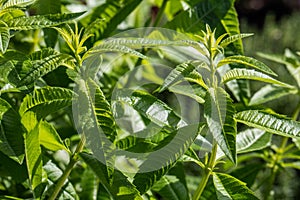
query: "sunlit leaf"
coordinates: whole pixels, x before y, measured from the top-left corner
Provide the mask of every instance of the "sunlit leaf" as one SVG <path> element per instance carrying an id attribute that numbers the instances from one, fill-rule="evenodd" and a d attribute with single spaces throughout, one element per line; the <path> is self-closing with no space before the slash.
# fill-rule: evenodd
<path id="1" fill-rule="evenodd" d="M 283 116 L 267 113 L 263 111 L 257 110 L 245 110 L 247 111 L 243 111 L 236 113 L 235 118 L 238 122 L 243 123 L 249 126 L 261 129 L 266 131 L 272 133 L 280 135 L 287 137 L 299 137 L 300 135 L 300 123 L 296 121 L 294 121 Z"/>

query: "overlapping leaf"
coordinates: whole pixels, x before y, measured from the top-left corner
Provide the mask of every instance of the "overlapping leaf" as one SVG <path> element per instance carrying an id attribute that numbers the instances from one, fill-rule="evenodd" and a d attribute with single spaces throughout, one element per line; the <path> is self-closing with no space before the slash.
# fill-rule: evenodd
<path id="1" fill-rule="evenodd" d="M 67 106 L 71 105 L 73 98 L 75 95 L 73 91 L 69 89 L 65 88 L 55 87 L 45 87 L 38 89 L 34 90 L 33 95 L 29 94 L 24 98 L 19 110 L 20 115 L 23 116 L 26 112 L 31 111 L 35 112 L 35 113 L 38 118 L 42 118 L 53 112 L 57 111 Z"/>
<path id="2" fill-rule="evenodd" d="M 25 130 L 21 123 L 20 122 L 20 117 L 19 115 L 12 107 L 8 102 L 1 98 L 0 99 L 0 151 L 1 151 L 12 159 L 16 161 L 21 164 L 23 162 L 24 156 L 24 137 Z"/>
<path id="3" fill-rule="evenodd" d="M 258 200 L 258 199 L 254 194 L 246 185 L 246 184 L 231 176 L 226 174 L 220 173 L 214 173 L 213 176 L 214 185 L 216 190 L 217 196 L 218 199 L 221 200 L 225 199 L 232 200 L 239 199 Z"/>
<path id="4" fill-rule="evenodd" d="M 219 87 L 215 89 L 210 87 L 205 98 L 204 111 L 204 116 L 206 119 L 209 129 L 218 145 L 229 159 L 233 162 L 236 162 L 236 122 L 233 117 L 234 117 L 235 111 L 232 101 L 228 95 L 223 89 Z"/>

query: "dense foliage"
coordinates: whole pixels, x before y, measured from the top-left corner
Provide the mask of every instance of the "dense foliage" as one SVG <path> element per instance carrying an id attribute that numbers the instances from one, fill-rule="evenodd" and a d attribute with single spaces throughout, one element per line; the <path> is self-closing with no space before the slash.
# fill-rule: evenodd
<path id="1" fill-rule="evenodd" d="M 300 84 L 299 71 L 299 54 L 287 50 L 283 56 L 260 53 L 261 57 L 284 64 L 294 81 L 286 83 L 269 67 L 257 59 L 244 55 L 242 39 L 253 36 L 239 31 L 239 23 L 233 0 L 193 0 L 171 1 L 112 0 L 96 3 L 78 1 L 48 0 L 0 0 L 0 142 L 0 199 L 7 199 L 195 199 L 273 199 L 280 195 L 274 188 L 277 178 L 283 170 L 299 169 L 300 125 L 298 118 L 300 107 L 296 97 L 294 113 L 290 116 L 277 113 L 266 105 L 269 101 L 288 96 L 298 96 Z M 263 83 L 263 87 L 252 95 L 250 87 L 254 81 Z M 74 8 L 85 12 L 73 12 Z M 133 29 L 140 27 L 153 27 L 141 29 Z M 291 190 L 290 197 L 296 194 Z"/>

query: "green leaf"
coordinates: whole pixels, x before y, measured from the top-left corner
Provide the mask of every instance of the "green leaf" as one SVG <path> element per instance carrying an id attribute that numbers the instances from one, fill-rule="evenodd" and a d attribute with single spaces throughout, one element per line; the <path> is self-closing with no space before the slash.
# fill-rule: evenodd
<path id="1" fill-rule="evenodd" d="M 200 86 L 198 85 L 181 85 L 177 84 L 179 85 L 174 85 L 170 87 L 169 86 L 169 91 L 174 93 L 184 95 L 192 98 L 196 100 L 198 103 L 202 104 L 206 101 L 204 99 L 206 92 L 206 90 Z"/>
<path id="2" fill-rule="evenodd" d="M 252 34 L 240 34 L 240 26 L 237 12 L 236 11 L 234 6 L 231 6 L 227 13 L 221 21 L 223 28 L 224 26 L 225 31 L 224 31 L 217 27 L 217 31 L 223 33 L 228 33 L 230 36 L 222 41 L 220 44 L 221 47 L 225 47 L 232 43 L 234 48 L 229 49 L 238 54 L 242 54 L 244 53 L 242 39 L 241 41 L 242 38 L 250 36 Z"/>
<path id="3" fill-rule="evenodd" d="M 260 150 L 261 149 L 263 149 L 271 145 L 271 140 L 272 134 L 266 132 L 262 130 L 253 128 L 255 129 L 248 129 L 244 131 L 239 133 L 236 138 L 236 142 L 237 152 L 239 153 L 243 153 Z"/>
<path id="4" fill-rule="evenodd" d="M 247 111 L 243 111 L 236 113 L 235 118 L 238 122 L 243 123 L 249 126 L 261 129 L 266 131 L 272 133 L 280 135 L 287 137 L 299 137 L 300 135 L 300 123 L 296 121 L 292 120 L 280 115 L 278 115 L 267 113 L 263 111 L 257 110 L 245 110 Z"/>
<path id="5" fill-rule="evenodd" d="M 129 0 L 125 2 L 121 0 L 116 0 L 112 1 L 107 1 L 106 3 L 102 4 L 94 9 L 90 14 L 86 16 L 80 21 L 83 25 L 84 27 L 88 27 L 88 32 L 84 33 L 88 35 L 93 33 L 94 37 L 92 37 L 91 44 L 95 43 L 94 42 L 107 37 L 111 34 L 124 19 L 128 17 L 128 15 L 143 1 L 139 0 Z M 87 26 L 91 24 L 93 25 L 89 27 Z M 97 24 L 92 22 L 97 21 Z M 100 22 L 99 19 L 103 19 Z"/>
<path id="6" fill-rule="evenodd" d="M 19 73 L 20 78 L 20 82 L 16 85 L 19 86 L 28 85 L 32 83 L 37 80 L 41 77 L 54 70 L 69 60 L 72 60 L 72 57 L 65 54 L 62 54 L 50 48 L 45 48 L 47 49 L 42 49 L 41 51 L 37 51 L 33 53 L 29 56 L 30 61 L 27 61 L 23 62 L 22 68 Z"/>
<path id="7" fill-rule="evenodd" d="M 258 199 L 254 194 L 246 185 L 246 184 L 231 176 L 226 174 L 220 173 L 214 173 L 213 176 L 213 180 L 216 190 L 217 196 L 219 200 L 230 199 L 231 200 L 239 199 L 258 200 Z"/>
<path id="8" fill-rule="evenodd" d="M 149 119 L 156 124 L 162 127 L 167 127 L 174 131 L 178 127 L 180 127 L 186 123 L 166 104 L 160 100 L 148 93 L 144 91 L 136 91 L 123 89 L 121 90 L 117 90 L 112 99 L 116 101 L 121 101 L 127 103 L 133 107 L 139 114 Z"/>
<path id="9" fill-rule="evenodd" d="M 230 44 L 240 40 L 241 39 L 255 35 L 251 33 L 249 34 L 241 33 L 243 34 L 237 34 L 230 36 L 222 41 L 220 45 L 220 46 L 225 47 Z M 240 47 L 239 48 L 240 52 L 244 52 L 242 50 L 244 49 Z M 226 22 L 224 26 L 227 24 Z"/>
<path id="10" fill-rule="evenodd" d="M 90 148 L 96 157 L 107 166 L 103 172 L 107 181 L 112 175 L 114 170 L 115 156 L 115 148 L 114 141 L 117 135 L 116 129 L 116 125 L 111 111 L 110 105 L 106 99 L 99 86 L 91 79 L 84 80 L 79 78 L 77 81 L 76 90 L 78 97 L 73 103 L 73 114 L 76 126 L 85 135 L 88 148 Z"/>
<path id="11" fill-rule="evenodd" d="M 97 200 L 96 195 L 99 190 L 101 190 L 102 189 L 98 189 L 99 182 L 97 177 L 92 170 L 88 167 L 84 170 L 84 171 L 81 178 L 80 184 L 82 189 L 79 193 L 79 197 L 80 199 Z"/>
<path id="12" fill-rule="evenodd" d="M 185 187 L 176 176 L 170 175 L 165 175 L 157 182 L 155 184 L 151 189 L 161 195 L 164 199 L 181 200 L 187 200 L 188 198 L 188 193 Z"/>
<path id="13" fill-rule="evenodd" d="M 193 7 L 193 8 L 185 10 L 178 14 L 170 21 L 166 23 L 164 27 L 172 29 L 184 33 L 198 34 L 201 32 L 198 30 L 205 30 L 205 24 L 209 24 L 212 27 L 216 27 L 225 16 L 232 6 L 234 1 L 230 0 L 219 1 L 215 0 L 203 0 Z"/>
<path id="14" fill-rule="evenodd" d="M 225 83 L 232 80 L 239 79 L 245 79 L 261 81 L 263 82 L 275 84 L 285 87 L 291 88 L 295 88 L 294 87 L 290 85 L 277 80 L 263 73 L 252 70 L 235 68 L 225 73 L 225 74 L 222 78 L 222 82 Z"/>
<path id="15" fill-rule="evenodd" d="M 47 189 L 43 194 L 42 199 L 47 199 L 52 193 L 55 186 L 55 184 L 62 175 L 63 173 L 63 171 L 53 163 L 50 161 L 48 161 L 43 167 L 43 168 L 47 175 Z M 77 200 L 78 198 L 75 188 L 69 180 L 68 179 L 65 183 L 56 199 L 59 200 L 63 200 L 67 199 L 72 200 Z"/>
<path id="16" fill-rule="evenodd" d="M 42 154 L 39 141 L 39 133 L 38 124 L 36 124 L 36 126 L 30 131 L 25 135 L 25 150 L 26 160 L 29 178 L 31 188 L 34 193 L 38 193 L 38 192 L 34 190 L 41 184 L 42 184 Z"/>
<path id="17" fill-rule="evenodd" d="M 296 88 L 289 88 L 281 87 L 274 85 L 266 85 L 256 92 L 252 97 L 249 103 L 249 105 L 260 105 L 267 102 L 278 99 L 285 96 L 298 93 Z"/>
<path id="18" fill-rule="evenodd" d="M 12 159 L 16 161 L 20 164 L 23 162 L 24 156 L 24 138 L 23 136 L 25 132 L 24 128 L 20 122 L 20 117 L 19 115 L 12 107 L 8 102 L 1 98 L 0 99 L 0 151 L 1 151 L 5 154 Z"/>
<path id="19" fill-rule="evenodd" d="M 9 29 L 5 23 L 4 22 L 0 22 L 0 49 L 1 53 L 5 53 L 6 49 L 7 50 L 10 39 L 10 34 Z"/>
<path id="20" fill-rule="evenodd" d="M 63 142 L 53 126 L 49 123 L 45 121 L 41 121 L 39 124 L 39 141 L 41 145 L 42 145 L 49 150 L 54 151 L 63 150 L 67 150 L 65 151 L 70 152 L 63 143 Z"/>
<path id="21" fill-rule="evenodd" d="M 236 163 L 236 122 L 234 119 L 235 110 L 233 106 L 233 103 L 229 96 L 224 89 L 217 87 L 219 88 L 213 89 L 215 88 L 209 88 L 205 99 L 204 110 L 204 116 L 206 119 L 209 129 L 219 146 L 225 154 L 232 162 Z"/>
<path id="22" fill-rule="evenodd" d="M 188 125 L 178 129 L 178 131 L 173 132 L 170 136 L 166 137 L 154 150 L 139 167 L 139 171 L 137 173 L 134 177 L 133 183 L 137 188 L 142 195 L 149 190 L 153 185 L 156 182 L 164 175 L 168 172 L 168 171 L 173 165 L 188 149 L 195 139 L 198 134 L 203 130 L 204 124 L 197 124 L 195 125 Z M 152 171 L 157 168 L 159 170 Z"/>
<path id="23" fill-rule="evenodd" d="M 33 16 L 25 16 L 14 18 L 6 22 L 10 30 L 28 30 L 44 28 L 55 26 L 59 25 L 70 20 L 72 20 L 82 15 L 84 13 L 82 12 L 80 13 L 60 14 L 37 15 Z"/>
<path id="24" fill-rule="evenodd" d="M 99 54 L 106 52 L 115 52 L 126 53 L 134 55 L 143 59 L 147 59 L 147 57 L 137 51 L 134 50 L 126 46 L 114 44 L 107 43 L 103 43 L 101 44 L 96 46 L 88 51 L 88 55 Z"/>
<path id="25" fill-rule="evenodd" d="M 176 66 L 165 79 L 164 83 L 163 84 L 160 89 L 160 92 L 164 91 L 166 89 L 175 83 L 181 80 L 189 74 L 197 67 L 189 62 L 187 63 L 182 63 Z"/>
<path id="26" fill-rule="evenodd" d="M 81 153 L 80 156 L 89 166 L 99 178 L 99 179 L 101 183 L 104 187 L 114 198 L 114 199 L 123 200 L 133 199 L 134 200 L 141 200 L 143 199 L 140 195 L 138 191 L 133 184 L 129 182 L 126 176 L 121 172 L 117 170 L 114 170 L 114 172 L 112 176 L 112 180 L 108 180 L 108 179 L 104 171 L 106 171 L 108 166 L 107 166 L 97 159 L 97 158 L 90 154 L 85 153 Z"/>
<path id="27" fill-rule="evenodd" d="M 36 0 L 7 0 L 1 7 L 1 9 L 16 8 L 25 8 L 33 4 Z"/>
<path id="28" fill-rule="evenodd" d="M 47 87 L 49 86 L 37 89 L 34 90 L 33 94 L 29 94 L 24 98 L 19 110 L 20 115 L 23 116 L 26 112 L 31 111 L 35 112 L 38 118 L 42 118 L 47 116 L 49 114 L 72 104 L 73 97 L 75 97 L 75 93 L 71 90 L 66 88 L 54 87 Z"/>
<path id="29" fill-rule="evenodd" d="M 257 69 L 265 73 L 272 75 L 277 76 L 275 72 L 274 72 L 267 66 L 263 63 L 253 58 L 244 56 L 230 56 L 223 59 L 218 63 L 218 67 L 220 67 L 226 64 L 231 64 L 235 63 L 240 64 Z"/>

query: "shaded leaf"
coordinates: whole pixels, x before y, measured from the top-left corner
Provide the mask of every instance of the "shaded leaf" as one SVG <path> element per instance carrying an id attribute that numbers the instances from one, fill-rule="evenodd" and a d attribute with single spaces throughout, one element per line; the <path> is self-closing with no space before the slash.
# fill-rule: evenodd
<path id="1" fill-rule="evenodd" d="M 152 188 L 152 190 L 160 194 L 164 199 L 181 200 L 186 200 L 188 199 L 188 195 L 187 191 L 185 187 L 176 176 L 166 175 L 165 175 L 157 182 L 155 184 Z"/>
<path id="2" fill-rule="evenodd" d="M 10 36 L 9 29 L 5 23 L 3 22 L 1 22 L 0 25 L 0 49 L 1 53 L 5 53 L 5 52 L 8 47 L 9 42 L 10 40 Z"/>
<path id="3" fill-rule="evenodd" d="M 16 161 L 20 164 L 23 162 L 24 156 L 24 138 L 25 130 L 21 123 L 20 122 L 20 117 L 19 115 L 12 107 L 8 102 L 1 98 L 0 99 L 0 151 L 1 151 L 12 159 Z"/>

